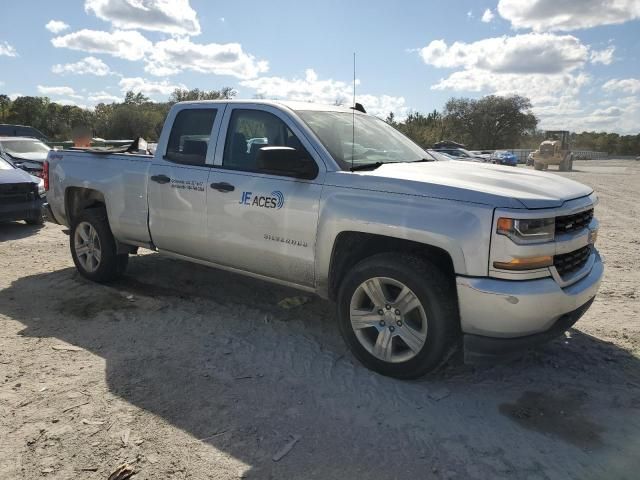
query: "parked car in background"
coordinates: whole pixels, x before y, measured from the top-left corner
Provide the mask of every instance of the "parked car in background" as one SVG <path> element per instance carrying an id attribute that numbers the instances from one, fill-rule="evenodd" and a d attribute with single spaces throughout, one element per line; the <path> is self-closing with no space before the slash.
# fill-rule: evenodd
<path id="1" fill-rule="evenodd" d="M 28 137 L 0 137 L 0 157 L 11 162 L 14 166 L 26 171 L 32 175 L 41 176 L 44 162 L 51 148 L 40 140 Z"/>
<path id="2" fill-rule="evenodd" d="M 504 150 L 494 152 L 491 156 L 489 160 L 493 163 L 500 165 L 513 166 L 517 166 L 518 162 L 517 156 L 511 152 Z"/>
<path id="3" fill-rule="evenodd" d="M 452 157 L 457 160 L 473 161 L 480 162 L 486 161 L 481 157 L 475 155 L 471 152 L 463 148 L 434 148 L 433 151 L 446 154 Z"/>
<path id="4" fill-rule="evenodd" d="M 32 225 L 41 225 L 43 222 L 42 209 L 42 205 L 44 201 L 45 192 L 43 180 L 15 167 L 10 161 L 0 158 L 0 222 L 23 220 Z"/>
<path id="5" fill-rule="evenodd" d="M 527 157 L 526 164 L 526 166 L 533 166 L 534 164 L 534 156 L 532 151 Z"/>
<path id="6" fill-rule="evenodd" d="M 48 139 L 44 133 L 34 127 L 22 125 L 0 124 L 0 136 L 13 137 L 27 137 L 39 139 L 43 142 L 48 142 Z"/>
<path id="7" fill-rule="evenodd" d="M 495 152 L 491 150 L 474 150 L 470 152 L 477 157 L 484 159 L 484 161 L 490 161 L 490 157 Z"/>
<path id="8" fill-rule="evenodd" d="M 425 151 L 434 159 L 437 161 L 445 161 L 456 160 L 459 159 L 443 152 L 432 149 L 426 149 Z"/>

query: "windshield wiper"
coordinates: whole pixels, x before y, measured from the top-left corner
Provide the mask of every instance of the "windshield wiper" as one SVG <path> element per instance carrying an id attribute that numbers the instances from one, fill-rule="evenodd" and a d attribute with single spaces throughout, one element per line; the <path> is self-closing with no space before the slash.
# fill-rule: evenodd
<path id="1" fill-rule="evenodd" d="M 373 162 L 371 163 L 367 163 L 359 165 L 353 166 L 350 168 L 350 172 L 351 171 L 370 170 L 369 169 L 373 170 L 385 164 L 386 163 L 391 163 L 389 162 Z"/>

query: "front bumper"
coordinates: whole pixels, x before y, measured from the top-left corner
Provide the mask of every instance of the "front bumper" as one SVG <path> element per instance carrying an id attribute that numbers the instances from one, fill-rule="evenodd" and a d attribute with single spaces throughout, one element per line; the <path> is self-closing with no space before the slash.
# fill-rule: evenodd
<path id="1" fill-rule="evenodd" d="M 456 281 L 461 321 L 461 327 L 464 334 L 495 339 L 504 339 L 513 340 L 553 331 L 556 324 L 563 325 L 567 316 L 575 319 L 572 324 L 587 310 L 580 308 L 591 303 L 598 290 L 604 270 L 603 263 L 598 252 L 594 250 L 591 270 L 577 282 L 563 288 L 551 277 L 532 280 L 507 280 L 488 278 L 457 277 Z"/>
<path id="2" fill-rule="evenodd" d="M 41 211 L 44 200 L 43 198 L 35 198 L 37 199 L 27 201 L 12 203 L 4 203 L 0 204 L 0 221 L 13 221 L 30 219 L 36 217 L 41 214 Z"/>

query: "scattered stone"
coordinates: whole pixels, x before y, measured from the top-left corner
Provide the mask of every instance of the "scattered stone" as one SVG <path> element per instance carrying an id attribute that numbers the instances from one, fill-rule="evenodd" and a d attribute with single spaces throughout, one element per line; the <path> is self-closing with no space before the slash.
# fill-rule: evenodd
<path id="1" fill-rule="evenodd" d="M 108 478 L 108 480 L 126 480 L 128 479 L 137 473 L 133 467 L 126 463 L 117 467 L 114 471 Z"/>
<path id="2" fill-rule="evenodd" d="M 284 309 L 291 309 L 305 304 L 310 302 L 311 298 L 306 296 L 295 296 L 291 297 L 288 297 L 278 302 L 278 306 Z"/>
<path id="3" fill-rule="evenodd" d="M 451 392 L 446 388 L 441 388 L 433 392 L 429 393 L 429 397 L 435 401 L 439 401 L 449 396 Z"/>
<path id="4" fill-rule="evenodd" d="M 53 344 L 52 349 L 60 351 L 82 351 L 83 349 L 79 347 L 71 345 L 54 345 Z"/>
<path id="5" fill-rule="evenodd" d="M 290 441 L 272 457 L 273 462 L 277 462 L 280 460 L 290 452 L 298 441 L 301 439 L 301 435 L 292 435 Z"/>

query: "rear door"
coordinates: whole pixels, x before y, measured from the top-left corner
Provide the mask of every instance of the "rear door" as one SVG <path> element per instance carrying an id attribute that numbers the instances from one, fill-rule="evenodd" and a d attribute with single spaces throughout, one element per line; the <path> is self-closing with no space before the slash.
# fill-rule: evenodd
<path id="1" fill-rule="evenodd" d="M 208 179 L 207 214 L 208 237 L 211 247 L 209 251 L 211 261 L 220 264 L 302 285 L 312 286 L 314 281 L 314 257 L 319 205 L 325 171 L 325 165 L 302 133 L 286 114 L 272 106 L 249 104 L 229 104 L 225 113 L 214 166 Z M 258 150 L 267 146 L 286 146 L 294 148 L 315 161 L 319 168 L 316 178 L 307 180 L 272 174 L 261 170 L 257 157 Z"/>
<path id="2" fill-rule="evenodd" d="M 152 240 L 158 249 L 196 258 L 206 258 L 208 249 L 206 221 L 206 211 L 208 190 L 207 183 L 215 152 L 217 136 L 225 104 L 194 104 L 177 111 L 172 121 L 168 119 L 167 126 L 172 125 L 167 139 L 159 143 L 157 152 L 150 170 L 148 195 L 149 209 L 149 228 Z"/>

